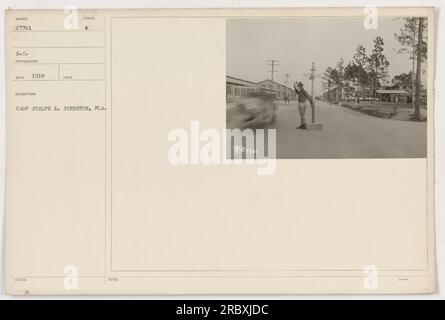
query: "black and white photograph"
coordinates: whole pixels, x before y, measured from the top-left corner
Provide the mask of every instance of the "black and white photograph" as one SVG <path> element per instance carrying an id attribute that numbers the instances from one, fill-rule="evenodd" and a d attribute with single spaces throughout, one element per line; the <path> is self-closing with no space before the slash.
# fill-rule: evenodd
<path id="1" fill-rule="evenodd" d="M 445 100 L 443 64 L 445 11 L 441 0 L 423 0 L 319 1 L 188 1 L 120 0 L 57 1 L 5 0 L 0 17 L 4 50 L 0 51 L 3 103 L 0 108 L 0 187 L 0 300 L 129 299 L 168 301 L 146 308 L 150 318 L 157 307 L 166 318 L 240 318 L 282 319 L 301 312 L 293 300 L 435 300 L 445 298 L 445 216 L 444 212 Z"/>
<path id="2" fill-rule="evenodd" d="M 426 17 L 399 17 L 383 16 L 367 22 L 363 17 L 315 17 L 231 19 L 227 21 L 226 122 L 227 129 L 276 129 L 276 159 L 393 158 L 425 158 L 427 154 L 427 84 L 428 22 Z"/>

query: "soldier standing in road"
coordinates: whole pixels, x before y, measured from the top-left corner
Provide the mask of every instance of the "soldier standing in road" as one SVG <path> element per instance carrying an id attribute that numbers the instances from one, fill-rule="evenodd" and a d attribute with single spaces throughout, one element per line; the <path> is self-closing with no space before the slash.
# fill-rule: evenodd
<path id="1" fill-rule="evenodd" d="M 300 82 L 296 82 L 295 81 L 294 86 L 295 91 L 298 96 L 298 107 L 301 121 L 300 126 L 296 128 L 299 129 L 306 129 L 305 115 L 306 107 L 306 102 L 308 99 L 310 103 L 312 108 L 313 108 L 313 101 L 311 97 L 303 87 L 303 84 Z"/>

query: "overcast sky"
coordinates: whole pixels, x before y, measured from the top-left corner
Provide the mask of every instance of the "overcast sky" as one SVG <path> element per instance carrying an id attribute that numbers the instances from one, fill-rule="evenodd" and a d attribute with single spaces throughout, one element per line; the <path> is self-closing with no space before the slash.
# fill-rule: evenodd
<path id="1" fill-rule="evenodd" d="M 368 30 L 363 27 L 363 18 L 354 18 L 320 17 L 320 18 L 244 19 L 232 19 L 227 21 L 227 75 L 257 82 L 270 78 L 270 67 L 266 65 L 266 60 L 273 59 L 280 60 L 274 75 L 274 80 L 281 83 L 285 83 L 285 74 L 290 72 L 290 83 L 297 81 L 302 81 L 306 88 L 310 88 L 310 81 L 302 75 L 308 72 L 313 61 L 315 63 L 316 73 L 322 74 L 328 66 L 335 66 L 341 57 L 345 60 L 345 65 L 352 59 L 356 49 L 359 44 L 363 45 L 369 54 L 373 47 L 373 41 L 378 35 L 384 39 L 384 52 L 390 64 L 388 71 L 390 78 L 397 74 L 409 72 L 412 68 L 412 62 L 407 55 L 398 54 L 395 52 L 402 47 L 394 37 L 394 33 L 398 33 L 404 24 L 403 18 L 379 18 L 377 30 L 373 29 Z M 315 80 L 315 94 L 321 93 L 321 80 Z"/>

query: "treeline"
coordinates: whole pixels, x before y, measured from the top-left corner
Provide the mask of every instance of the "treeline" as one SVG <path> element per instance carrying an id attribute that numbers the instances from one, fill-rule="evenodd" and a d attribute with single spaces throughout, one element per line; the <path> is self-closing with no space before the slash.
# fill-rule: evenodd
<path id="1" fill-rule="evenodd" d="M 351 85 L 360 90 L 355 91 L 354 98 L 358 100 L 364 100 L 370 98 L 375 101 L 375 90 L 389 84 L 407 86 L 411 86 L 413 96 L 414 118 L 420 119 L 419 107 L 420 105 L 420 84 L 421 63 L 426 60 L 427 54 L 427 35 L 426 31 L 427 26 L 427 22 L 425 18 L 415 17 L 404 18 L 404 25 L 399 33 L 394 34 L 395 39 L 403 46 L 398 52 L 400 54 L 408 54 L 412 62 L 412 70 L 393 77 L 391 82 L 388 78 L 388 68 L 390 64 L 384 52 L 384 40 L 378 35 L 374 40 L 374 45 L 372 51 L 368 53 L 363 45 L 358 45 L 351 61 L 346 64 L 342 57 L 335 66 L 327 68 L 322 77 L 324 81 L 325 88 L 329 91 L 335 87 L 337 91 L 335 96 L 338 102 L 341 98 L 344 87 L 345 89 L 346 99 L 350 100 L 350 89 Z"/>
<path id="2" fill-rule="evenodd" d="M 326 82 L 329 92 L 332 86 L 337 87 L 337 99 L 341 97 L 342 89 L 345 87 L 349 88 L 352 84 L 360 88 L 362 96 L 356 96 L 356 98 L 366 99 L 366 88 L 370 88 L 373 95 L 375 88 L 380 88 L 382 83 L 386 82 L 388 75 L 388 68 L 390 64 L 384 53 L 384 43 L 382 37 L 376 37 L 374 40 L 374 49 L 368 54 L 364 46 L 358 45 L 352 61 L 346 65 L 342 57 L 335 67 L 328 67 L 323 76 Z M 350 90 L 346 90 L 347 96 Z"/>

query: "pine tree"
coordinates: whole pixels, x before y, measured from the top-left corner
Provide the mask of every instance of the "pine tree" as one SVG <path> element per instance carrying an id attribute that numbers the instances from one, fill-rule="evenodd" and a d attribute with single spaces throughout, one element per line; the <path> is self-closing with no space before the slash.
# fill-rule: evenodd
<path id="1" fill-rule="evenodd" d="M 353 57 L 354 64 L 355 64 L 357 68 L 356 71 L 356 75 L 358 84 L 361 86 L 362 90 L 363 96 L 362 95 L 363 100 L 366 99 L 366 93 L 365 89 L 368 84 L 369 80 L 368 69 L 369 71 L 369 58 L 366 52 L 366 49 L 361 45 L 360 44 L 357 48 L 355 53 Z"/>
<path id="2" fill-rule="evenodd" d="M 421 70 L 422 54 L 417 54 L 417 62 L 416 83 L 416 97 L 414 115 L 414 119 L 418 121 L 420 120 L 420 76 Z M 420 53 L 422 49 L 422 45 L 423 23 L 423 18 L 419 18 L 418 36 L 417 47 L 417 52 Z"/>
<path id="3" fill-rule="evenodd" d="M 403 47 L 397 53 L 404 54 L 409 54 L 409 56 L 412 61 L 412 71 L 411 73 L 412 77 L 411 81 L 412 99 L 412 106 L 415 110 L 415 101 L 414 96 L 416 84 L 415 82 L 416 76 L 416 62 L 419 51 L 421 60 L 421 61 L 425 61 L 427 57 L 427 33 L 422 33 L 421 41 L 419 42 L 418 32 L 419 30 L 419 22 L 420 18 L 414 17 L 409 17 L 404 19 L 405 23 L 403 27 L 399 33 L 394 34 L 395 37 L 400 43 Z M 427 20 L 422 18 L 422 29 L 425 29 L 427 26 Z M 422 44 L 418 47 L 418 42 Z"/>
<path id="4" fill-rule="evenodd" d="M 389 61 L 387 59 L 384 53 L 384 40 L 379 36 L 374 39 L 374 47 L 371 54 L 369 58 L 370 63 L 371 75 L 370 73 L 371 79 L 372 93 L 375 99 L 374 89 L 380 87 L 381 83 L 386 81 L 388 74 Z"/>

